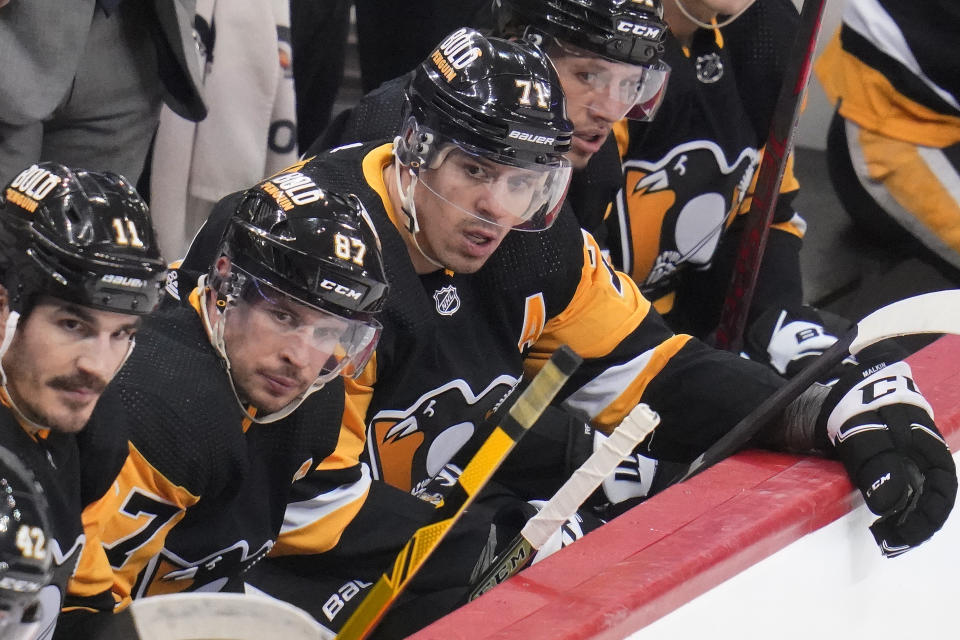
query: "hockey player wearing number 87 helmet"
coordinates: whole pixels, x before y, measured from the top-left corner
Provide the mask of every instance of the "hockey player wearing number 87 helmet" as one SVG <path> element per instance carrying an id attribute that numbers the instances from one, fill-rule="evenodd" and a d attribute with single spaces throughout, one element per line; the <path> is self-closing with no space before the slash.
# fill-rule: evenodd
<path id="1" fill-rule="evenodd" d="M 379 239 L 365 210 L 355 197 L 328 191 L 294 166 L 222 201 L 227 223 L 204 274 L 190 278 L 174 271 L 166 287 L 172 296 L 143 326 L 136 349 L 107 394 L 138 416 L 129 428 L 130 456 L 113 481 L 114 491 L 89 507 L 84 516 L 100 530 L 103 559 L 110 569 L 108 584 L 121 607 L 134 598 L 175 591 L 241 591 L 244 573 L 271 551 L 278 554 L 317 553 L 335 547 L 370 486 L 369 473 L 358 465 L 352 441 L 340 442 L 344 397 L 341 376 L 358 376 L 376 344 L 380 328 L 375 318 L 387 291 Z M 117 621 L 112 616 L 86 618 L 78 611 L 76 625 L 94 636 Z"/>
<path id="2" fill-rule="evenodd" d="M 147 206 L 128 182 L 116 174 L 80 170 L 53 163 L 41 163 L 22 170 L 0 193 L 0 319 L 4 328 L 0 348 L 0 445 L 15 453 L 38 479 L 50 506 L 50 527 L 18 542 L 34 559 L 50 558 L 51 579 L 39 595 L 42 610 L 36 624 L 41 632 L 49 633 L 55 623 L 69 579 L 93 542 L 83 533 L 81 508 L 107 491 L 110 482 L 89 482 L 82 456 L 88 444 L 99 452 L 96 462 L 102 469 L 118 469 L 127 454 L 122 409 L 101 396 L 134 347 L 134 337 L 143 316 L 151 312 L 160 300 L 166 266 L 159 253 Z M 83 590 L 87 606 L 111 609 L 113 602 L 107 592 Z"/>

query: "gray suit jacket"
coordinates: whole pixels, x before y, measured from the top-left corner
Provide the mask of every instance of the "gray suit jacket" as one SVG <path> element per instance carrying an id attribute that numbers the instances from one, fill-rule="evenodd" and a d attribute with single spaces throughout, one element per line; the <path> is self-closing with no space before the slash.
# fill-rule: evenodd
<path id="1" fill-rule="evenodd" d="M 94 0 L 13 0 L 0 10 L 0 121 L 16 125 L 47 118 L 59 104 L 76 72 L 96 6 Z M 188 119 L 196 121 L 205 118 L 206 109 L 199 91 L 201 72 L 199 56 L 193 37 L 193 20 L 195 12 L 195 0 L 128 0 L 142 3 L 153 10 L 152 31 L 157 50 L 160 75 L 165 91 L 164 99 L 174 112 Z"/>

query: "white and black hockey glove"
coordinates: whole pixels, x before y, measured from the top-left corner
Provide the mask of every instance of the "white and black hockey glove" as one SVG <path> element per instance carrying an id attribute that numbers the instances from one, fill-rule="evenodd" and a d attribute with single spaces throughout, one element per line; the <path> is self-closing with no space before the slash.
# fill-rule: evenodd
<path id="1" fill-rule="evenodd" d="M 744 354 L 751 359 L 769 365 L 781 375 L 791 378 L 836 342 L 837 338 L 825 329 L 820 315 L 814 308 L 806 306 L 792 309 L 770 309 L 761 314 L 751 325 L 745 337 Z"/>
<path id="2" fill-rule="evenodd" d="M 654 477 L 658 468 L 658 460 L 640 454 L 639 447 L 621 462 L 612 474 L 604 479 L 601 486 L 606 500 L 611 504 L 616 504 L 633 499 L 643 499 L 650 495 Z M 594 452 L 598 449 L 607 436 L 597 430 L 594 434 Z"/>
<path id="3" fill-rule="evenodd" d="M 817 425 L 818 435 L 829 439 L 853 482 L 861 492 L 869 509 L 880 517 L 870 527 L 883 555 L 894 557 L 927 540 L 942 527 L 954 505 L 958 485 L 955 464 L 948 447 L 935 425 L 931 407 L 914 383 L 909 365 L 903 361 L 850 367 L 829 393 L 821 409 Z"/>

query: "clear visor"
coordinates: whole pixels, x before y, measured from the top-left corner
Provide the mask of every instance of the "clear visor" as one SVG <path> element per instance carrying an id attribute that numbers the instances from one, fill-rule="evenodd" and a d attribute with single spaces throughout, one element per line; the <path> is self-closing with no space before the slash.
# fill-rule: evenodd
<path id="1" fill-rule="evenodd" d="M 566 159 L 560 159 L 551 165 L 535 165 L 515 166 L 499 163 L 481 155 L 469 152 L 451 143 L 440 150 L 430 164 L 430 168 L 422 167 L 418 174 L 420 183 L 435 196 L 462 211 L 493 225 L 525 231 L 539 231 L 549 228 L 556 218 L 570 182 L 571 168 Z"/>
<path id="2" fill-rule="evenodd" d="M 558 71 L 568 104 L 582 106 L 612 122 L 625 117 L 642 121 L 653 120 L 665 94 L 671 68 L 661 60 L 652 65 L 636 65 L 608 60 L 584 50 L 554 40 L 549 49 L 551 60 Z"/>
<path id="3" fill-rule="evenodd" d="M 227 308 L 246 309 L 253 327 L 253 337 L 265 332 L 299 342 L 309 353 L 309 360 L 318 370 L 317 382 L 324 383 L 339 375 L 354 378 L 360 374 L 374 352 L 382 327 L 376 320 L 348 319 L 310 305 L 294 297 L 277 290 L 254 277 L 245 274 L 248 278 L 239 297 Z"/>

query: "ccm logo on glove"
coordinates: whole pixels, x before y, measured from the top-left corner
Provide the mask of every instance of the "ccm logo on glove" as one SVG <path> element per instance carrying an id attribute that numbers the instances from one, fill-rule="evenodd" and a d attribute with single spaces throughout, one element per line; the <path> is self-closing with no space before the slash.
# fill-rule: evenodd
<path id="1" fill-rule="evenodd" d="M 882 407 L 903 404 L 916 406 L 926 412 L 933 421 L 933 409 L 918 390 L 911 376 L 911 371 L 907 363 L 901 361 L 890 365 L 883 363 L 872 366 L 867 370 L 859 374 L 866 379 L 845 394 L 831 414 L 827 423 L 827 432 L 830 439 L 835 445 L 858 433 L 873 429 L 886 429 L 888 425 L 881 423 L 850 424 L 844 427 L 850 419 L 866 411 L 874 411 Z M 942 440 L 937 433 L 937 438 Z"/>

